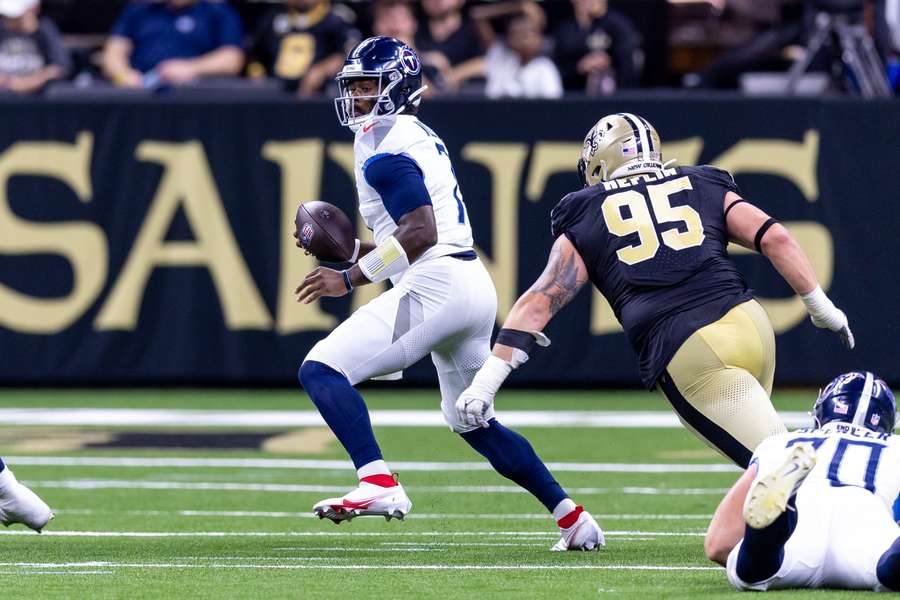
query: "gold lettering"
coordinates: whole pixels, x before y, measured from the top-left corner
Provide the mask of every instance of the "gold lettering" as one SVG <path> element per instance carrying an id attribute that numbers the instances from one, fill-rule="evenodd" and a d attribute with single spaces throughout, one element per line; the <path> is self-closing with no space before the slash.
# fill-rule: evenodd
<path id="1" fill-rule="evenodd" d="M 268 142 L 263 146 L 262 154 L 268 160 L 279 165 L 282 175 L 280 250 L 281 259 L 280 264 L 276 328 L 279 334 L 286 335 L 305 330 L 331 330 L 338 320 L 332 315 L 322 310 L 319 302 L 308 305 L 297 305 L 293 292 L 304 276 L 315 268 L 318 264 L 314 257 L 307 255 L 297 247 L 293 236 L 295 215 L 299 203 L 319 199 L 323 158 L 323 142 L 317 138 L 287 142 Z"/>
<path id="2" fill-rule="evenodd" d="M 750 139 L 739 142 L 715 160 L 712 164 L 735 173 L 748 172 L 769 173 L 785 178 L 797 185 L 808 201 L 813 203 L 818 197 L 818 189 L 816 171 L 819 147 L 819 133 L 814 130 L 807 130 L 802 143 L 787 140 L 773 139 Z"/>
<path id="3" fill-rule="evenodd" d="M 531 163 L 527 179 L 526 190 L 526 197 L 532 202 L 539 202 L 542 198 L 547 181 L 551 176 L 561 172 L 577 172 L 577 162 L 582 152 L 582 144 L 578 143 L 548 142 L 539 142 L 534 145 Z M 572 177 L 571 190 L 577 189 L 577 178 Z"/>
<path id="4" fill-rule="evenodd" d="M 231 329 L 266 329 L 271 327 L 271 318 L 239 250 L 213 179 L 202 145 L 196 141 L 180 143 L 142 142 L 135 153 L 139 159 L 162 164 L 165 170 L 155 197 L 123 269 L 110 295 L 95 321 L 95 326 L 101 330 L 132 329 L 136 327 L 144 291 L 152 271 L 158 267 L 202 266 L 208 268 L 220 299 L 226 324 Z M 188 242 L 166 242 L 165 237 L 179 206 L 183 208 L 196 240 Z"/>
<path id="5" fill-rule="evenodd" d="M 339 165 L 346 173 L 355 186 L 355 157 L 352 143 L 333 143 L 328 146 L 328 157 Z M 352 293 L 351 310 L 356 310 L 387 290 L 386 281 L 365 285 L 355 289 Z M 373 237 L 357 209 L 356 214 L 356 228 L 358 236 L 361 241 L 372 241 Z"/>
<path id="6" fill-rule="evenodd" d="M 9 205 L 7 186 L 9 179 L 17 174 L 56 178 L 66 184 L 81 202 L 90 202 L 92 195 L 90 168 L 93 138 L 90 133 L 82 132 L 77 137 L 75 144 L 55 142 L 20 142 L 12 145 L 0 157 L 0 253 L 11 255 L 50 254 L 62 255 L 70 264 L 73 272 L 73 290 L 63 298 L 37 298 L 26 295 L 0 284 L 0 325 L 18 332 L 34 334 L 53 334 L 62 331 L 83 315 L 99 294 L 107 277 L 108 263 L 108 243 L 103 230 L 93 223 L 77 222 L 51 224 L 30 222 L 17 217 Z"/>
<path id="7" fill-rule="evenodd" d="M 782 223 L 792 234 L 809 258 L 819 282 L 823 289 L 827 290 L 832 280 L 833 272 L 833 239 L 827 228 L 816 222 L 801 221 Z M 782 333 L 794 327 L 807 318 L 807 312 L 799 296 L 794 295 L 788 298 L 772 298 L 756 297 L 768 313 L 775 333 Z M 731 243 L 728 248 L 729 252 L 739 254 L 751 253 L 752 251 Z"/>
<path id="8" fill-rule="evenodd" d="M 492 237 L 493 241 L 492 260 L 483 253 L 478 253 L 493 279 L 498 295 L 498 319 L 501 323 L 517 298 L 518 214 L 518 186 L 528 150 L 526 144 L 480 143 L 470 143 L 463 148 L 462 157 L 467 160 L 478 163 L 486 167 L 491 174 Z"/>

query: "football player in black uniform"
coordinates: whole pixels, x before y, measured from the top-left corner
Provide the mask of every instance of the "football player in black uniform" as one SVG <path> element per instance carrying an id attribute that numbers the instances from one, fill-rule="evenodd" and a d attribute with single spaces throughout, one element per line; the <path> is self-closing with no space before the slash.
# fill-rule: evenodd
<path id="1" fill-rule="evenodd" d="M 483 416 L 508 373 L 526 361 L 535 344 L 548 345 L 549 341 L 541 332 L 549 320 L 589 281 L 607 298 L 638 356 L 643 384 L 660 389 L 689 430 L 740 466 L 746 468 L 753 450 L 765 437 L 786 430 L 770 401 L 775 361 L 774 332 L 764 309 L 753 298 L 747 284 L 725 250 L 730 240 L 764 254 L 804 302 L 814 325 L 838 332 L 848 349 L 855 344 L 845 314 L 835 307 L 818 284 L 810 262 L 789 232 L 763 211 L 743 199 L 730 173 L 710 166 L 667 168 L 662 161 L 659 135 L 644 118 L 624 112 L 604 117 L 587 134 L 578 168 L 584 188 L 564 197 L 551 213 L 551 227 L 555 240 L 546 268 L 534 285 L 516 301 L 498 336 L 492 354 L 455 406 L 468 423 L 489 426 Z"/>

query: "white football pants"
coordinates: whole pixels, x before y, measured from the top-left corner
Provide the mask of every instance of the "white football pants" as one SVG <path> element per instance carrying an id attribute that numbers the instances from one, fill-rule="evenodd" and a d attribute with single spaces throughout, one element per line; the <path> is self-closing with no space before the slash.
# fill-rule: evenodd
<path id="1" fill-rule="evenodd" d="M 304 360 L 321 362 L 342 373 L 354 385 L 369 379 L 402 371 L 430 353 L 438 374 L 444 418 L 452 430 L 460 433 L 475 429 L 458 421 L 455 406 L 456 399 L 468 386 L 490 353 L 490 339 L 496 317 L 497 299 L 493 283 L 481 260 L 467 261 L 445 256 L 414 263 L 403 275 L 397 285 L 360 308 L 312 348 Z M 494 417 L 491 409 L 486 418 Z"/>

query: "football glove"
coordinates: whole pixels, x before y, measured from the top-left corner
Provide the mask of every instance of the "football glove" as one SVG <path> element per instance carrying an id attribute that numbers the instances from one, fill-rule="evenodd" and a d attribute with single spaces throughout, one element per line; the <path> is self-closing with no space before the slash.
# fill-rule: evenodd
<path id="1" fill-rule="evenodd" d="M 811 322 L 817 327 L 831 330 L 838 333 L 844 346 L 849 349 L 853 349 L 855 345 L 854 337 L 849 327 L 848 320 L 844 312 L 837 308 L 818 285 L 814 290 L 800 297 L 804 303 L 810 316 Z"/>
<path id="2" fill-rule="evenodd" d="M 511 364 L 498 357 L 491 355 L 475 376 L 471 384 L 460 396 L 457 400 L 455 406 L 460 423 L 474 427 L 478 426 L 485 428 L 489 427 L 487 416 L 493 405 L 494 397 L 502 384 L 513 368 Z"/>

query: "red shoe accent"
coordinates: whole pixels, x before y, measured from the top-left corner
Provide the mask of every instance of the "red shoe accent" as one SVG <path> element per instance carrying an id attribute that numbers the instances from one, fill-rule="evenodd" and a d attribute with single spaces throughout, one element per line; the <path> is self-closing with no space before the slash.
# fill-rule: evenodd
<path id="1" fill-rule="evenodd" d="M 584 512 L 583 506 L 577 505 L 575 509 L 556 522 L 561 529 L 566 529 L 572 526 L 577 522 L 578 518 L 582 512 Z"/>
<path id="2" fill-rule="evenodd" d="M 343 500 L 342 508 L 357 509 L 367 509 L 375 500 L 375 498 L 371 498 L 356 502 L 348 500 Z"/>
<path id="3" fill-rule="evenodd" d="M 397 485 L 397 483 L 392 475 L 386 474 L 377 474 L 362 478 L 359 482 L 364 482 L 387 488 L 393 487 Z"/>

